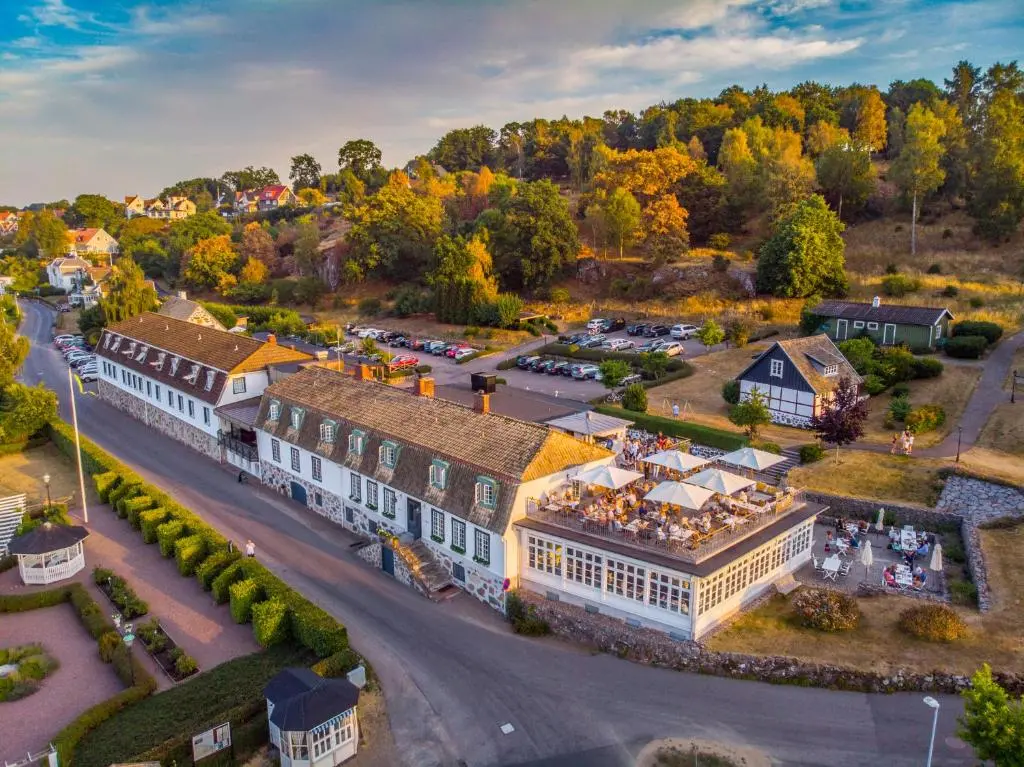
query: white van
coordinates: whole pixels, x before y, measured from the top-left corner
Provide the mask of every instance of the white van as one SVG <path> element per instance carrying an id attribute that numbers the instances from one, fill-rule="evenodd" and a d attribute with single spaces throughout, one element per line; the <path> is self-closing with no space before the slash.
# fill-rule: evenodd
<path id="1" fill-rule="evenodd" d="M 672 327 L 670 331 L 671 338 L 679 340 L 689 340 L 698 330 L 697 326 L 690 324 L 677 324 Z"/>

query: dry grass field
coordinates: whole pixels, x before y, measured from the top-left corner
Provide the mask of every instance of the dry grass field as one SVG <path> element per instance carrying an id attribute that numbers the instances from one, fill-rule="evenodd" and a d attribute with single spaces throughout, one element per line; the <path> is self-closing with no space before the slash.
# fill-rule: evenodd
<path id="1" fill-rule="evenodd" d="M 794 487 L 812 489 L 824 492 L 874 499 L 883 502 L 893 502 L 935 506 L 944 484 L 938 472 L 948 465 L 949 461 L 916 457 L 895 456 L 851 449 L 840 449 L 837 464 L 834 451 L 830 451 L 823 460 L 811 464 L 794 467 L 788 474 L 788 484 Z"/>

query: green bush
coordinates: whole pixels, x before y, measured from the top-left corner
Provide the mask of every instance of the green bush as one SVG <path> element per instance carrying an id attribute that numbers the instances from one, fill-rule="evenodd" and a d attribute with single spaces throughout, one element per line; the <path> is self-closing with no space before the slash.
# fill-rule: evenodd
<path id="1" fill-rule="evenodd" d="M 906 609 L 899 614 L 898 629 L 911 636 L 931 642 L 953 642 L 964 638 L 968 632 L 967 626 L 957 612 L 945 605 L 935 604 L 923 604 Z"/>
<path id="2" fill-rule="evenodd" d="M 947 540 L 944 547 L 944 555 L 947 560 L 955 564 L 964 564 L 966 561 L 966 553 L 960 540 L 955 539 L 951 540 Z"/>
<path id="3" fill-rule="evenodd" d="M 904 274 L 897 273 L 888 275 L 882 279 L 882 289 L 885 295 L 893 297 L 903 297 L 910 293 L 918 292 L 921 288 L 921 281 Z"/>
<path id="4" fill-rule="evenodd" d="M 118 647 L 123 643 L 120 634 L 116 631 L 112 631 L 107 632 L 100 637 L 98 641 L 98 649 L 101 660 L 105 663 L 112 663 L 114 654 Z"/>
<path id="5" fill-rule="evenodd" d="M 92 574 L 93 581 L 98 585 L 106 585 L 110 588 L 109 596 L 111 600 L 119 609 L 126 620 L 142 616 L 149 612 L 148 604 L 137 595 L 124 578 L 108 569 L 95 567 Z"/>
<path id="6" fill-rule="evenodd" d="M 258 584 L 253 579 L 245 579 L 234 583 L 229 587 L 230 601 L 230 609 L 232 616 L 236 623 L 243 624 L 251 620 L 253 604 L 262 597 Z"/>
<path id="7" fill-rule="evenodd" d="M 511 369 L 516 367 L 516 358 L 510 358 L 501 361 L 497 364 L 496 369 L 502 371 Z"/>
<path id="8" fill-rule="evenodd" d="M 909 384 L 905 382 L 900 382 L 895 384 L 894 384 L 890 391 L 890 395 L 893 397 L 897 397 L 901 396 L 909 398 L 910 390 Z"/>
<path id="9" fill-rule="evenodd" d="M 932 263 L 926 270 L 928 274 L 938 275 L 942 274 L 942 267 L 940 263 Z"/>
<path id="10" fill-rule="evenodd" d="M 983 298 L 979 296 L 973 296 L 969 298 L 968 303 L 971 308 L 977 309 L 981 308 L 986 304 Z"/>
<path id="11" fill-rule="evenodd" d="M 290 621 L 287 606 L 276 598 L 253 604 L 251 610 L 254 636 L 258 644 L 262 647 L 269 647 L 283 642 L 288 639 Z"/>
<path id="12" fill-rule="evenodd" d="M 955 580 L 949 583 L 950 596 L 953 603 L 968 606 L 973 606 L 977 604 L 977 588 L 975 584 L 968 581 Z"/>
<path id="13" fill-rule="evenodd" d="M 415 372 L 419 375 L 426 375 L 430 373 L 433 368 L 429 365 L 423 364 L 415 367 Z"/>
<path id="14" fill-rule="evenodd" d="M 951 331 L 952 338 L 978 336 L 985 338 L 988 344 L 994 344 L 1002 337 L 1003 333 L 1002 327 L 996 323 L 984 321 L 974 321 L 966 320 L 953 324 Z"/>
<path id="15" fill-rule="evenodd" d="M 537 615 L 535 607 L 527 604 L 514 592 L 509 592 L 506 596 L 506 615 L 516 633 L 526 636 L 543 636 L 551 633 L 550 625 L 544 619 Z"/>
<path id="16" fill-rule="evenodd" d="M 942 374 L 944 367 L 940 360 L 932 358 L 915 358 L 913 370 L 915 379 L 924 379 L 937 377 Z"/>
<path id="17" fill-rule="evenodd" d="M 593 409 L 597 412 L 629 420 L 635 423 L 638 427 L 655 434 L 662 433 L 670 437 L 689 439 L 699 444 L 728 451 L 732 451 L 748 445 L 745 435 L 668 417 L 630 412 L 625 411 L 621 408 L 605 405 L 598 405 Z"/>
<path id="18" fill-rule="evenodd" d="M 64 765 L 70 765 L 79 742 L 92 731 L 123 709 L 148 697 L 155 688 L 155 680 L 149 677 L 152 684 L 152 690 L 148 684 L 139 684 L 140 679 L 136 679 L 137 684 L 99 703 L 83 712 L 55 736 L 53 743 L 57 750 L 60 763 Z"/>
<path id="19" fill-rule="evenodd" d="M 827 632 L 847 631 L 856 628 L 861 617 L 861 612 L 855 599 L 847 594 L 827 589 L 802 588 L 793 599 L 792 604 L 800 622 L 806 627 Z"/>
<path id="20" fill-rule="evenodd" d="M 346 648 L 321 660 L 312 666 L 313 671 L 323 677 L 327 678 L 344 676 L 349 672 L 364 662 L 360 655 L 350 648 Z"/>
<path id="21" fill-rule="evenodd" d="M 129 499 L 124 499 L 120 502 L 125 511 L 125 515 L 133 529 L 140 529 L 140 523 L 139 514 L 143 511 L 151 509 L 154 504 L 153 500 L 148 496 L 144 495 L 140 495 Z"/>
<path id="22" fill-rule="evenodd" d="M 78 614 L 83 625 L 91 636 L 98 640 L 105 634 L 115 629 L 106 613 L 81 584 L 74 584 L 70 589 L 68 595 L 69 600 Z"/>
<path id="23" fill-rule="evenodd" d="M 873 374 L 869 374 L 864 377 L 864 389 L 870 396 L 876 396 L 884 391 L 888 387 L 885 381 L 877 375 Z"/>
<path id="24" fill-rule="evenodd" d="M 185 532 L 184 524 L 181 521 L 172 519 L 157 526 L 157 538 L 162 556 L 169 558 L 175 554 L 175 543 L 179 538 L 184 536 Z"/>
<path id="25" fill-rule="evenodd" d="M 724 382 L 721 391 L 723 399 L 730 405 L 738 404 L 740 397 L 740 387 L 739 382 L 734 379 L 731 379 Z"/>
<path id="26" fill-rule="evenodd" d="M 825 457 L 825 449 L 817 443 L 802 445 L 799 449 L 799 456 L 801 464 L 808 464 L 816 462 Z"/>
<path id="27" fill-rule="evenodd" d="M 151 544 L 157 542 L 158 532 L 158 527 L 168 519 L 169 515 L 166 509 L 162 508 L 156 508 L 143 511 L 139 513 L 139 529 L 141 530 L 143 542 L 147 544 Z"/>
<path id="28" fill-rule="evenodd" d="M 215 602 L 222 605 L 230 600 L 230 586 L 237 581 L 244 577 L 240 561 L 237 561 L 222 570 L 211 582 L 211 589 Z"/>
<path id="29" fill-rule="evenodd" d="M 941 292 L 942 297 L 956 298 L 959 294 L 959 288 L 956 286 L 951 284 L 945 286 Z"/>
<path id="30" fill-rule="evenodd" d="M 194 658 L 186 653 L 180 652 L 174 658 L 175 669 L 180 676 L 185 677 L 198 672 L 198 664 Z"/>
<path id="31" fill-rule="evenodd" d="M 191 576 L 195 574 L 196 569 L 205 557 L 207 553 L 206 540 L 202 534 L 195 534 L 177 539 L 174 544 L 175 558 L 179 573 L 183 576 Z"/>
<path id="32" fill-rule="evenodd" d="M 648 401 L 646 389 L 641 384 L 631 384 L 625 387 L 622 400 L 623 408 L 629 411 L 635 412 L 646 413 L 648 406 Z"/>
<path id="33" fill-rule="evenodd" d="M 751 446 L 759 450 L 777 455 L 781 455 L 782 449 L 780 445 L 771 441 L 758 440 L 755 444 L 754 442 Z"/>
<path id="34" fill-rule="evenodd" d="M 938 405 L 924 405 L 912 410 L 905 418 L 905 425 L 912 433 L 917 434 L 925 433 L 939 428 L 944 424 L 946 416 L 943 408 Z"/>
<path id="35" fill-rule="evenodd" d="M 196 569 L 196 577 L 204 591 L 210 591 L 214 580 L 222 571 L 241 557 L 241 553 L 237 550 L 229 552 L 225 550 L 220 550 L 208 555 Z"/>
<path id="36" fill-rule="evenodd" d="M 108 492 L 108 502 L 113 510 L 121 516 L 123 516 L 118 505 L 122 499 L 130 497 L 138 492 L 138 485 L 123 481 Z"/>
<path id="37" fill-rule="evenodd" d="M 981 357 L 988 345 L 987 339 L 982 336 L 970 336 L 966 335 L 949 338 L 946 342 L 944 349 L 947 355 L 954 358 L 973 359 L 977 359 Z"/>
<path id="38" fill-rule="evenodd" d="M 904 422 L 912 410 L 912 407 L 909 398 L 905 396 L 899 396 L 893 398 L 890 402 L 888 410 L 888 415 L 893 421 Z"/>
<path id="39" fill-rule="evenodd" d="M 105 472 L 94 476 L 94 482 L 96 489 L 101 501 L 104 503 L 109 503 L 109 493 L 121 480 L 120 476 L 115 472 Z"/>

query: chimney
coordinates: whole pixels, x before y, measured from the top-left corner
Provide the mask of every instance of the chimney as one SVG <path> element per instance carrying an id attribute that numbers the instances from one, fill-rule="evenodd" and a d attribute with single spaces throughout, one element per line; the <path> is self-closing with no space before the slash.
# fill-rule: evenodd
<path id="1" fill-rule="evenodd" d="M 247 329 L 247 325 L 248 317 L 238 317 L 236 321 L 235 327 L 244 328 L 242 329 Z"/>
<path id="2" fill-rule="evenodd" d="M 872 300 L 872 308 L 876 309 L 880 307 L 880 297 L 878 296 L 874 296 Z"/>
<path id="3" fill-rule="evenodd" d="M 187 291 L 183 290 L 180 290 L 176 292 L 177 297 L 181 299 L 186 300 L 187 298 Z"/>
<path id="4" fill-rule="evenodd" d="M 435 393 L 435 383 L 433 377 L 422 377 L 417 379 L 415 392 L 417 396 L 426 397 L 433 397 Z"/>
<path id="5" fill-rule="evenodd" d="M 266 341 L 266 343 L 272 345 L 276 345 L 277 341 L 275 334 L 268 334 Z"/>
<path id="6" fill-rule="evenodd" d="M 487 415 L 490 411 L 490 394 L 483 392 L 479 392 L 474 401 L 474 410 L 479 413 Z"/>
<path id="7" fill-rule="evenodd" d="M 359 364 L 355 370 L 355 380 L 372 380 L 373 377 L 370 365 L 365 364 Z"/>

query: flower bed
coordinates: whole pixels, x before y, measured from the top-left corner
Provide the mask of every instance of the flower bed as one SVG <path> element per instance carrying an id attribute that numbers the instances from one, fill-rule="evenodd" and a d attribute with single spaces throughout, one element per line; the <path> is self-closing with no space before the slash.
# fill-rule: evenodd
<path id="1" fill-rule="evenodd" d="M 39 644 L 0 648 L 0 668 L 8 667 L 0 678 L 0 702 L 18 700 L 34 693 L 41 687 L 40 682 L 59 665 L 56 660 L 49 656 Z"/>
<path id="2" fill-rule="evenodd" d="M 197 673 L 200 669 L 194 658 L 186 654 L 166 632 L 157 618 L 153 618 L 147 622 L 136 627 L 135 632 L 147 650 L 167 676 L 175 682 L 179 682 Z"/>
<path id="3" fill-rule="evenodd" d="M 124 579 L 108 569 L 97 567 L 93 570 L 93 581 L 108 598 L 119 610 L 125 619 L 132 619 L 146 615 L 149 609 L 147 603 L 136 595 Z"/>

